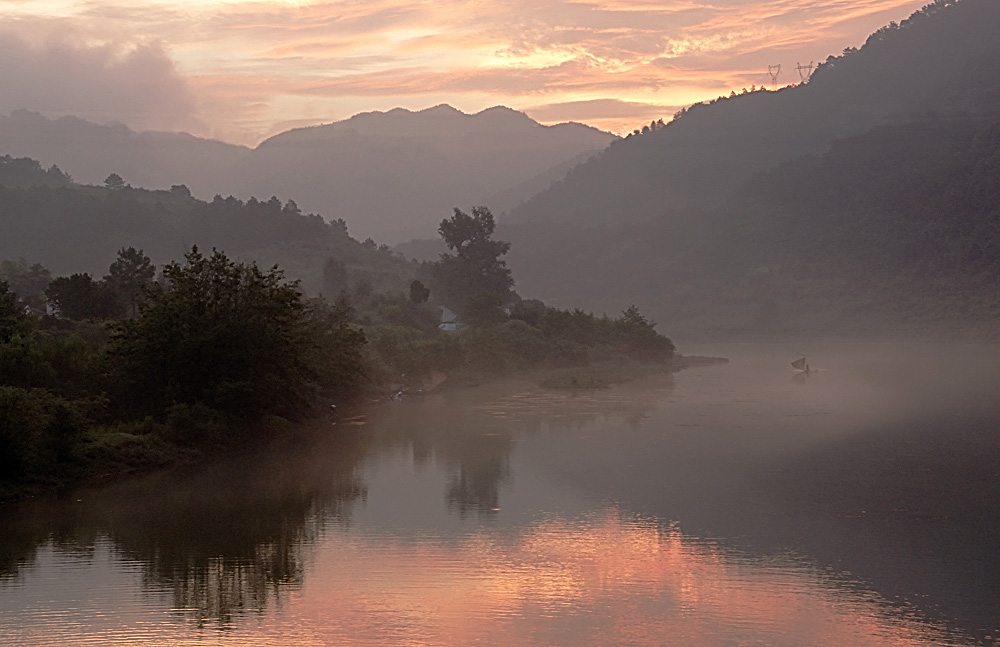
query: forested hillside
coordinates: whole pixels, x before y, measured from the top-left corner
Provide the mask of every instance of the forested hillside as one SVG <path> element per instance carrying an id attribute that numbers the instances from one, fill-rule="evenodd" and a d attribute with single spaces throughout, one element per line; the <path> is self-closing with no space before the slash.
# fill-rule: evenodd
<path id="1" fill-rule="evenodd" d="M 510 226 L 501 232 L 513 242 L 511 265 L 523 289 L 560 304 L 565 300 L 612 311 L 623 303 L 640 303 L 669 328 L 691 332 L 935 331 L 972 329 L 989 333 L 1000 319 L 1000 122 L 931 118 L 903 125 L 888 126 L 834 143 L 824 154 L 800 158 L 752 178 L 717 208 L 673 211 L 669 219 L 615 226 L 575 227 L 555 224 Z"/>
<path id="2" fill-rule="evenodd" d="M 331 257 L 344 265 L 346 284 L 335 289 L 365 283 L 378 290 L 404 290 L 415 270 L 411 264 L 371 240 L 361 243 L 350 237 L 342 219 L 328 223 L 321 216 L 303 213 L 293 201 L 224 198 L 217 196 L 210 203 L 193 198 L 185 186 L 176 184 L 171 190 L 152 191 L 117 185 L 87 186 L 68 184 L 66 177 L 44 170 L 33 160 L 11 160 L 0 167 L 0 259 L 24 259 L 30 264 L 39 263 L 57 275 L 81 271 L 99 275 L 111 262 L 120 248 L 130 246 L 146 251 L 156 265 L 182 257 L 194 244 L 205 250 L 218 248 L 239 259 L 257 261 L 263 268 L 278 263 L 290 278 L 303 280 L 302 289 L 309 294 L 324 292 L 323 271 Z M 15 167 L 33 169 L 31 177 L 15 176 Z"/>
<path id="3" fill-rule="evenodd" d="M 70 116 L 54 120 L 21 110 L 0 119 L 0 154 L 32 157 L 47 165 L 56 163 L 79 183 L 99 184 L 109 173 L 117 173 L 132 186 L 160 189 L 183 183 L 195 196 L 206 200 L 219 193 L 247 200 L 252 196 L 292 195 L 304 210 L 347 221 L 353 234 L 392 243 L 418 236 L 434 236 L 438 222 L 455 206 L 484 203 L 491 198 L 499 209 L 514 206 L 563 176 L 568 167 L 605 148 L 617 136 L 580 124 L 541 125 L 520 112 L 499 106 L 468 115 L 446 105 L 413 112 L 403 109 L 366 113 L 324 125 L 290 130 L 271 137 L 253 149 L 178 133 L 135 132 L 122 125 L 97 125 Z"/>
<path id="4" fill-rule="evenodd" d="M 574 303 L 608 313 L 637 302 L 668 328 L 690 334 L 891 331 L 995 331 L 1000 317 L 1000 201 L 998 135 L 1000 121 L 1000 4 L 991 0 L 937 0 L 901 23 L 878 30 L 862 47 L 828 59 L 805 84 L 779 90 L 750 92 L 693 106 L 667 126 L 619 142 L 501 221 L 500 234 L 514 243 L 510 264 L 523 290 L 558 304 Z"/>
<path id="5" fill-rule="evenodd" d="M 859 134 L 888 123 L 899 123 L 934 115 L 998 115 L 1000 109 L 1000 5 L 995 0 L 937 0 L 899 24 L 891 24 L 871 35 L 860 49 L 848 48 L 820 65 L 807 83 L 774 91 L 740 93 L 690 107 L 664 128 L 613 143 L 602 155 L 575 169 L 567 178 L 507 215 L 506 222 L 567 222 L 589 224 L 671 218 L 675 209 L 714 207 L 752 175 L 807 154 L 821 153 L 835 139 Z"/>

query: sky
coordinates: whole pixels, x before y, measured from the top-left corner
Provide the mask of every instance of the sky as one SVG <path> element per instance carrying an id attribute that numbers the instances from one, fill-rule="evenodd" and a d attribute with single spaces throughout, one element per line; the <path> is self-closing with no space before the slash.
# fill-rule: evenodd
<path id="1" fill-rule="evenodd" d="M 137 130 L 183 131 L 249 146 L 288 128 L 342 120 L 360 112 L 400 107 L 417 110 L 445 103 L 471 114 L 495 105 L 509 105 L 546 124 L 575 121 L 622 134 L 660 117 L 667 121 L 682 106 L 771 82 L 767 67 L 781 65 L 777 86 L 799 82 L 797 66 L 822 61 L 848 47 L 861 45 L 870 33 L 891 21 L 901 21 L 927 0 L 393 0 L 219 2 L 205 0 L 129 3 L 100 0 L 0 0 L 0 115 L 24 108 L 53 117 L 71 114 L 99 123 L 121 122 Z"/>

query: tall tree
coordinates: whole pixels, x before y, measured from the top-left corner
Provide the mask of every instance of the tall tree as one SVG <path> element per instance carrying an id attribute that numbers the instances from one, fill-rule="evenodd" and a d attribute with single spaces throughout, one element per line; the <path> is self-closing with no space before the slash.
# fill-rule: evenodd
<path id="1" fill-rule="evenodd" d="M 9 291 L 8 283 L 0 279 L 0 344 L 8 342 L 17 333 L 22 331 L 25 321 L 25 315 L 18 306 L 16 300 L 16 295 Z"/>
<path id="2" fill-rule="evenodd" d="M 455 207 L 453 216 L 441 222 L 439 232 L 452 253 L 444 253 L 433 267 L 433 274 L 442 291 L 446 302 L 453 306 L 462 318 L 471 324 L 484 324 L 502 318 L 501 306 L 512 297 L 514 282 L 510 271 L 502 257 L 510 250 L 510 243 L 492 239 L 495 228 L 494 218 L 488 207 L 472 207 L 470 215 Z"/>
<path id="3" fill-rule="evenodd" d="M 419 280 L 415 279 L 410 284 L 410 301 L 415 304 L 419 304 L 426 303 L 430 296 L 430 290 Z"/>
<path id="4" fill-rule="evenodd" d="M 143 286 L 148 284 L 153 280 L 156 270 L 149 257 L 141 251 L 131 247 L 119 249 L 117 259 L 110 265 L 109 272 L 104 278 L 104 283 L 113 295 L 122 314 L 130 318 L 136 316 L 137 312 L 136 297 Z"/>
<path id="5" fill-rule="evenodd" d="M 123 178 L 118 173 L 112 173 L 105 179 L 104 183 L 107 188 L 114 190 L 120 190 L 126 188 L 126 184 Z"/>

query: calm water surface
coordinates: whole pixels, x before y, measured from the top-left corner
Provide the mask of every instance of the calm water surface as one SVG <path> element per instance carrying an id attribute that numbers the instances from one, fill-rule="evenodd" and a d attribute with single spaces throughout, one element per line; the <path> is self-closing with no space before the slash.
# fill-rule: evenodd
<path id="1" fill-rule="evenodd" d="M 995 349 L 813 344 L 806 349 L 747 344 L 696 350 L 731 357 L 729 365 L 699 368 L 606 390 L 577 393 L 543 391 L 521 383 L 469 388 L 374 406 L 367 415 L 318 429 L 314 440 L 267 458 L 235 459 L 210 467 L 0 508 L 0 645 L 499 645 L 870 646 L 992 645 L 1000 628 L 1000 573 L 997 398 L 1000 356 Z M 787 363 L 802 351 L 826 371 L 796 380 Z"/>

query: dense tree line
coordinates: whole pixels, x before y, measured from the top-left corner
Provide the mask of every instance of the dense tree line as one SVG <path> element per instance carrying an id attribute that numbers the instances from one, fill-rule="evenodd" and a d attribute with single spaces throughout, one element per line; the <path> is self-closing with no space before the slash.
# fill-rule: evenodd
<path id="1" fill-rule="evenodd" d="M 474 207 L 468 213 L 456 208 L 451 218 L 442 221 L 438 230 L 449 250 L 436 261 L 423 264 L 419 273 L 422 278 L 411 283 L 410 294 L 343 295 L 351 299 L 355 320 L 365 326 L 373 370 L 385 380 L 418 387 L 433 372 L 500 375 L 518 371 L 610 367 L 615 376 L 635 376 L 635 365 L 663 364 L 673 358 L 675 349 L 671 340 L 655 331 L 655 325 L 631 305 L 616 318 L 554 308 L 536 300 L 523 300 L 514 290 L 514 281 L 504 259 L 511 246 L 508 242 L 494 239 L 495 221 L 488 207 Z M 443 333 L 437 328 L 442 314 L 436 306 L 455 312 L 457 330 Z"/>
<path id="2" fill-rule="evenodd" d="M 27 157 L 15 158 L 9 155 L 1 155 L 0 160 L 0 185 L 11 187 L 23 187 L 38 186 L 59 187 L 69 185 L 72 180 L 69 175 L 62 172 L 57 166 L 53 165 L 45 170 L 38 161 Z"/>
<path id="3" fill-rule="evenodd" d="M 323 283 L 324 262 L 331 256 L 338 258 L 354 280 L 366 271 L 373 286 L 381 290 L 413 278 L 414 267 L 384 246 L 367 246 L 350 237 L 343 219 L 325 220 L 319 215 L 303 213 L 292 200 L 282 201 L 275 197 L 264 200 L 217 196 L 209 202 L 194 199 L 184 185 L 175 185 L 171 189 L 155 191 L 130 187 L 118 173 L 109 177 L 113 182 L 97 187 L 47 181 L 46 174 L 34 160 L 16 160 L 19 166 L 31 167 L 32 173 L 4 173 L 4 165 L 0 165 L 0 259 L 15 259 L 25 256 L 58 274 L 89 273 L 95 280 L 122 245 L 142 249 L 158 265 L 179 257 L 194 245 L 204 249 L 221 248 L 235 258 L 258 261 L 263 267 L 279 263 L 291 277 L 301 280 L 304 293 L 313 294 L 327 291 Z"/>
<path id="4" fill-rule="evenodd" d="M 982 331 L 995 336 L 1000 303 L 997 279 L 1000 274 L 1000 172 L 1000 125 L 994 120 L 930 117 L 909 123 L 889 125 L 835 142 L 826 150 L 758 174 L 715 209 L 675 209 L 663 220 L 612 227 L 576 227 L 568 224 L 509 226 L 501 232 L 513 242 L 510 262 L 525 289 L 543 297 L 613 311 L 635 302 L 657 305 L 652 314 L 675 330 L 682 328 L 693 334 L 741 332 L 836 331 Z"/>
<path id="5" fill-rule="evenodd" d="M 252 442 L 265 437 L 281 426 L 277 421 L 300 419 L 350 395 L 362 383 L 364 334 L 348 322 L 346 311 L 317 300 L 309 300 L 276 267 L 264 272 L 254 264 L 238 263 L 217 250 L 207 257 L 193 247 L 181 263 L 167 263 L 159 281 L 152 281 L 155 270 L 141 250 L 123 249 L 103 280 L 96 282 L 81 274 L 54 279 L 46 291 L 57 304 L 58 317 L 29 315 L 6 281 L 0 281 L 0 484 L 56 482 L 120 463 L 130 466 L 173 460 L 185 448 Z M 82 306 L 95 296 L 107 309 L 89 312 Z"/>
<path id="6" fill-rule="evenodd" d="M 111 174 L 103 187 L 82 187 L 30 160 L 16 160 L 18 183 L 10 172 L 0 184 L 0 225 L 6 234 L 0 246 L 0 320 L 0 484 L 57 482 L 89 474 L 167 463 L 188 452 L 266 438 L 289 421 L 303 418 L 357 393 L 417 388 L 441 373 L 469 377 L 529 370 L 665 361 L 674 349 L 634 307 L 615 319 L 559 311 L 536 302 L 522 302 L 504 258 L 511 244 L 493 238 L 496 223 L 489 209 L 478 206 L 442 221 L 439 231 L 449 250 L 435 263 L 408 263 L 381 244 L 351 240 L 343 222 L 302 214 L 293 201 L 221 198 L 202 203 L 180 184 L 165 192 L 134 189 L 119 174 Z M 184 240 L 229 242 L 240 253 L 287 260 L 300 276 L 310 274 L 315 298 L 307 298 L 299 280 L 288 280 L 282 271 L 189 246 L 181 262 L 166 262 L 157 270 L 149 253 L 133 241 L 146 241 L 163 257 Z M 55 276 L 43 261 L 57 259 L 60 268 L 93 267 L 94 259 L 118 240 L 117 255 L 103 275 L 77 269 Z M 456 330 L 441 330 L 442 307 L 457 313 Z M 20 256 L 33 249 L 31 263 Z"/>

